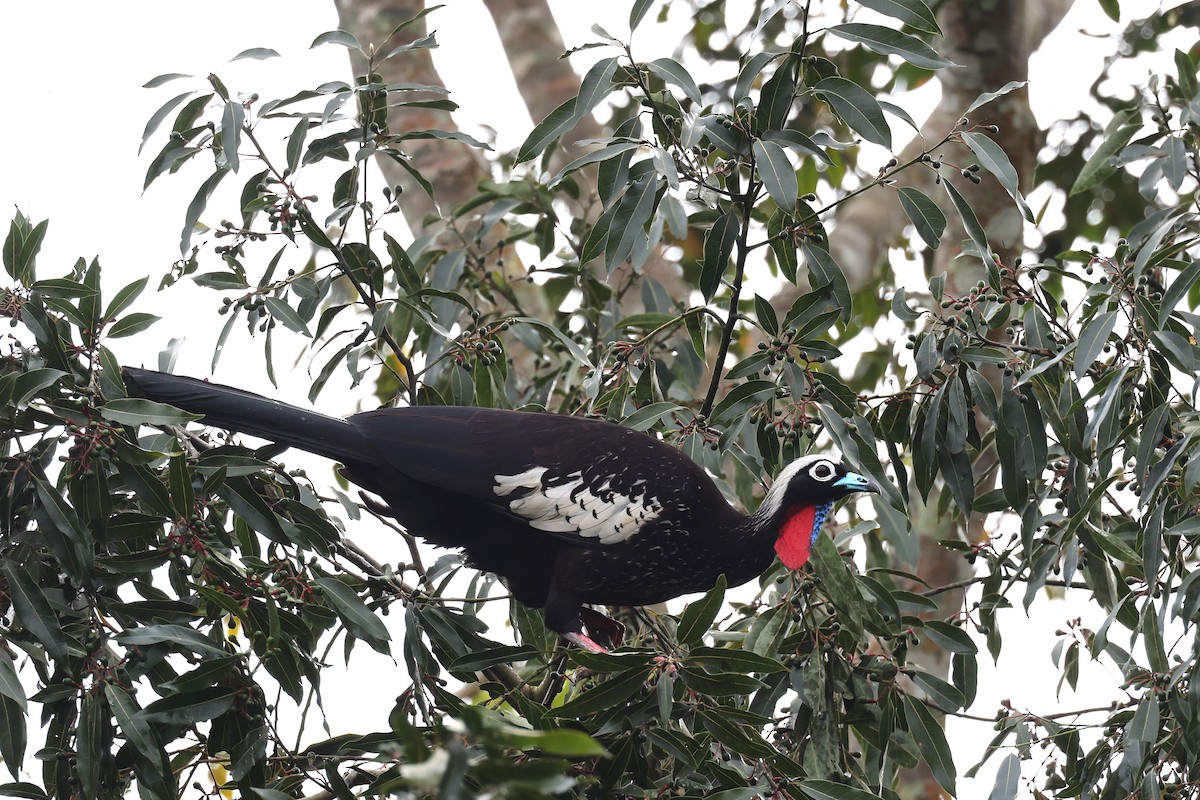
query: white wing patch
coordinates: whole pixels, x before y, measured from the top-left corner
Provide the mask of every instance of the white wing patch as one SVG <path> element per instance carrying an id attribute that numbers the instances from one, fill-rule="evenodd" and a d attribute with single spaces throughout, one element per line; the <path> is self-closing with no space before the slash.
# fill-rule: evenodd
<path id="1" fill-rule="evenodd" d="M 657 518 L 663 510 L 663 505 L 645 495 L 643 479 L 634 483 L 634 495 L 628 496 L 611 489 L 607 480 L 593 491 L 587 488 L 579 470 L 548 486 L 544 480 L 548 469 L 544 467 L 534 467 L 517 474 L 493 476 L 496 486 L 492 489 L 499 498 L 522 492 L 508 503 L 510 511 L 526 520 L 535 529 L 557 533 L 569 533 L 598 540 L 601 544 L 613 544 L 625 541 L 640 530 L 643 525 Z"/>

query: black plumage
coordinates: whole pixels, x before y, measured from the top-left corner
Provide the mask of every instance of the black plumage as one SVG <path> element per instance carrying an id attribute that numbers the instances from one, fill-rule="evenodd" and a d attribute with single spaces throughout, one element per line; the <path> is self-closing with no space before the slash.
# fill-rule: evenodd
<path id="1" fill-rule="evenodd" d="M 302 449 L 343 463 L 346 478 L 382 499 L 407 531 L 439 546 L 462 549 L 470 565 L 503 577 L 514 598 L 529 607 L 543 608 L 547 626 L 582 646 L 599 649 L 582 631 L 583 604 L 631 606 L 651 604 L 710 588 L 721 573 L 734 586 L 762 574 L 778 553 L 790 568 L 801 567 L 833 501 L 854 491 L 879 491 L 871 481 L 822 456 L 807 456 L 784 468 L 756 513 L 748 516 L 731 507 L 710 477 L 697 464 L 672 447 L 648 435 L 604 421 L 552 414 L 463 407 L 427 406 L 383 409 L 336 419 L 227 386 L 128 367 L 123 373 L 130 393 L 203 415 L 204 423 Z M 592 628 L 603 617 L 588 614 Z"/>

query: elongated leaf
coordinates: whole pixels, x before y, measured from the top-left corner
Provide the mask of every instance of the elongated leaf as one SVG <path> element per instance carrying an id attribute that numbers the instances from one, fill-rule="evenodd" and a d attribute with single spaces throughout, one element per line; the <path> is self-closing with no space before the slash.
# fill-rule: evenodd
<path id="1" fill-rule="evenodd" d="M 141 142 L 138 148 L 139 155 L 150 137 L 151 137 L 168 115 L 182 102 L 192 96 L 193 92 L 189 91 L 182 94 L 178 95 L 165 103 L 152 115 L 145 125 Z"/>
<path id="2" fill-rule="evenodd" d="M 976 132 L 965 132 L 961 134 L 963 140 L 976 156 L 983 167 L 993 174 L 1017 204 L 1026 220 L 1034 222 L 1034 216 L 1020 192 L 1018 177 L 1015 169 L 1000 145 L 984 134 Z"/>
<path id="3" fill-rule="evenodd" d="M 754 140 L 752 148 L 756 160 L 755 167 L 769 194 L 778 206 L 786 212 L 790 213 L 794 210 L 799 192 L 798 182 L 794 169 L 782 147 L 772 141 Z"/>
<path id="4" fill-rule="evenodd" d="M 683 407 L 671 402 L 661 401 L 647 404 L 624 418 L 621 422 L 623 426 L 638 430 L 650 430 L 662 419 L 674 413 L 684 411 Z"/>
<path id="5" fill-rule="evenodd" d="M 1021 774 L 1020 757 L 1015 753 L 1009 753 L 1001 762 L 997 770 L 996 777 L 992 790 L 989 796 L 989 800 L 1015 800 L 1018 794 Z"/>
<path id="6" fill-rule="evenodd" d="M 762 402 L 771 397 L 779 390 L 774 381 L 764 380 L 752 380 L 745 383 L 739 384 L 729 391 L 713 409 L 711 415 L 712 419 L 721 419 L 727 412 L 743 403 L 748 403 L 752 404 Z"/>
<path id="7" fill-rule="evenodd" d="M 946 219 L 940 208 L 925 194 L 914 188 L 904 187 L 898 189 L 898 196 L 903 210 L 913 224 L 919 236 L 932 249 L 937 249 L 946 226 Z"/>
<path id="8" fill-rule="evenodd" d="M 1114 158 L 1132 139 L 1141 128 L 1140 114 L 1132 111 L 1123 111 L 1118 113 L 1105 129 L 1103 141 L 1084 164 L 1069 192 L 1071 196 L 1090 190 L 1115 173 L 1118 168 L 1114 162 Z"/>
<path id="9" fill-rule="evenodd" d="M 762 138 L 763 140 L 781 143 L 799 152 L 815 156 L 827 164 L 832 165 L 833 161 L 823 148 L 812 139 L 798 131 L 789 129 L 769 130 L 763 133 Z"/>
<path id="10" fill-rule="evenodd" d="M 700 642 L 711 626 L 722 606 L 727 585 L 725 576 L 721 575 L 714 586 L 706 593 L 704 597 L 689 604 L 680 618 L 677 633 L 679 641 L 684 644 L 696 644 Z"/>
<path id="11" fill-rule="evenodd" d="M 623 141 L 614 143 L 593 151 L 572 161 L 562 168 L 558 174 L 549 182 L 549 186 L 554 187 L 565 177 L 575 171 L 595 163 L 602 162 L 643 146 L 640 142 L 632 141 Z"/>
<path id="12" fill-rule="evenodd" d="M 326 44 L 335 44 L 355 50 L 361 53 L 364 52 L 362 46 L 356 37 L 352 34 L 343 30 L 332 30 L 323 33 L 317 36 L 310 45 L 310 49 Z"/>
<path id="13" fill-rule="evenodd" d="M 6 695 L 0 697 L 0 757 L 5 763 L 14 779 L 19 779 L 25 756 L 27 741 L 27 719 L 23 706 Z M 21 797 L 25 795 L 0 789 L 0 795 Z M 44 797 L 44 793 L 32 796 Z"/>
<path id="14" fill-rule="evenodd" d="M 16 621 L 38 640 L 51 656 L 57 659 L 65 657 L 67 653 L 67 642 L 56 614 L 40 587 L 34 581 L 28 571 L 12 560 L 4 559 L 2 569 L 7 580 L 12 607 L 16 613 Z"/>
<path id="15" fill-rule="evenodd" d="M 11 657 L 5 654 L 0 654 L 0 695 L 12 699 L 19 707 L 20 711 L 24 712 L 27 708 L 27 699 L 23 688 L 13 666 Z"/>
<path id="16" fill-rule="evenodd" d="M 904 698 L 904 715 L 910 732 L 920 749 L 921 754 L 938 783 L 952 795 L 956 795 L 956 781 L 957 775 L 950 749 L 943 730 L 923 703 L 907 694 Z"/>
<path id="17" fill-rule="evenodd" d="M 107 331 L 107 337 L 112 338 L 120 338 L 138 333 L 147 329 L 160 319 L 158 316 L 144 312 L 137 312 L 118 319 Z"/>
<path id="18" fill-rule="evenodd" d="M 724 212 L 713 224 L 706 234 L 704 242 L 704 257 L 700 282 L 700 288 L 706 302 L 711 301 L 719 286 L 740 231 L 741 224 L 738 216 L 732 212 Z"/>
<path id="19" fill-rule="evenodd" d="M 1077 378 L 1083 377 L 1102 352 L 1115 326 L 1118 311 L 1107 311 L 1097 315 L 1084 327 L 1079 336 L 1075 352 L 1074 372 Z"/>
<path id="20" fill-rule="evenodd" d="M 288 328 L 309 338 L 313 337 L 306 323 L 296 310 L 281 298 L 273 297 L 266 297 L 265 302 L 266 306 L 272 317 L 280 321 Z"/>
<path id="21" fill-rule="evenodd" d="M 208 178 L 202 185 L 189 205 L 186 213 L 180 241 L 180 251 L 183 256 L 187 256 L 193 234 L 200 217 L 217 186 L 230 171 L 226 169 L 220 169 Z"/>
<path id="22" fill-rule="evenodd" d="M 648 676 L 647 669 L 638 667 L 619 674 L 590 689 L 550 712 L 551 717 L 578 718 L 614 708 L 628 701 L 642 686 Z"/>
<path id="23" fill-rule="evenodd" d="M 882 108 L 874 95 L 847 79 L 835 76 L 823 79 L 813 87 L 813 91 L 823 96 L 837 114 L 854 131 L 868 141 L 891 149 L 891 134 Z"/>
<path id="24" fill-rule="evenodd" d="M 201 419 L 202 415 L 186 412 L 169 405 L 140 398 L 119 398 L 108 401 L 100 410 L 101 416 L 109 421 L 132 425 L 180 425 L 190 421 Z"/>
<path id="25" fill-rule="evenodd" d="M 976 248 L 982 261 L 990 276 L 998 270 L 992 257 L 986 234 L 975 213 L 969 204 L 953 185 L 950 180 L 943 180 L 942 183 L 953 204 L 958 212 L 968 236 Z M 998 282 L 998 275 L 992 283 Z"/>
<path id="26" fill-rule="evenodd" d="M 144 626 L 123 631 L 116 636 L 117 640 L 125 644 L 138 645 L 168 644 L 189 655 L 194 653 L 220 657 L 227 655 L 224 648 L 208 637 L 196 630 L 186 626 L 170 624 Z"/>
<path id="27" fill-rule="evenodd" d="M 900 21 L 918 30 L 935 35 L 942 35 L 934 14 L 928 5 L 922 0 L 858 0 L 858 4 Z"/>
<path id="28" fill-rule="evenodd" d="M 374 649 L 384 655 L 389 654 L 388 642 L 391 637 L 386 627 L 376 614 L 372 612 L 355 591 L 346 584 L 331 575 L 316 579 L 312 582 L 321 588 L 327 601 L 343 623 L 350 634 L 365 641 Z"/>
<path id="29" fill-rule="evenodd" d="M 156 700 L 145 707 L 140 713 L 142 719 L 151 722 L 190 726 L 196 723 L 218 717 L 232 706 L 236 692 L 236 688 L 225 686 L 210 686 L 194 691 L 175 694 Z"/>
<path id="30" fill-rule="evenodd" d="M 917 67 L 930 70 L 934 70 L 957 65 L 941 57 L 926 43 L 915 37 L 897 30 L 875 25 L 859 23 L 847 23 L 831 26 L 827 31 L 841 38 L 861 43 L 873 51 L 886 55 L 896 55 Z"/>
<path id="31" fill-rule="evenodd" d="M 998 90 L 991 92 L 986 92 L 979 95 L 963 113 L 964 115 L 968 115 L 978 108 L 998 98 L 1027 85 L 1028 81 L 1012 81 L 1007 83 Z"/>
<path id="32" fill-rule="evenodd" d="M 679 87 L 690 100 L 698 105 L 702 103 L 702 97 L 699 89 L 691 75 L 676 60 L 669 58 L 660 58 L 646 64 L 648 68 L 667 83 Z"/>
<path id="33" fill-rule="evenodd" d="M 235 61 L 246 59 L 263 60 L 279 57 L 281 56 L 275 49 L 257 47 L 243 50 L 230 60 Z"/>
<path id="34" fill-rule="evenodd" d="M 570 98 L 549 114 L 542 122 L 537 124 L 523 142 L 517 153 L 515 163 L 523 163 L 539 156 L 550 143 L 575 126 L 577 122 L 575 111 L 577 98 Z"/>
<path id="35" fill-rule="evenodd" d="M 814 800 L 878 800 L 878 796 L 847 785 L 819 779 L 805 779 L 799 783 L 800 790 L 808 797 Z"/>

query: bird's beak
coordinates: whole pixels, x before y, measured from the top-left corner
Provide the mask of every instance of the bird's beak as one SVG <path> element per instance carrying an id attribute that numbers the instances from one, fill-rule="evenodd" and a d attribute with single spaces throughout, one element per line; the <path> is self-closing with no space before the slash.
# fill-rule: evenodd
<path id="1" fill-rule="evenodd" d="M 860 492 L 881 493 L 880 487 L 872 480 L 866 477 L 853 472 L 849 472 L 832 485 L 848 492 Z"/>

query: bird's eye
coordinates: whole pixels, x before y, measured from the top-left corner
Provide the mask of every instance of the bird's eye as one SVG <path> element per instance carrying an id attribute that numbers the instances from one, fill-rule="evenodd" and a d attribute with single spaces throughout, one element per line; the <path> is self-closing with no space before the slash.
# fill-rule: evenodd
<path id="1" fill-rule="evenodd" d="M 835 476 L 835 470 L 833 465 L 827 461 L 819 461 L 809 469 L 809 476 L 815 480 L 822 482 L 827 482 Z"/>

